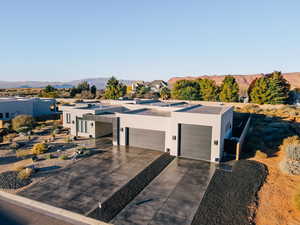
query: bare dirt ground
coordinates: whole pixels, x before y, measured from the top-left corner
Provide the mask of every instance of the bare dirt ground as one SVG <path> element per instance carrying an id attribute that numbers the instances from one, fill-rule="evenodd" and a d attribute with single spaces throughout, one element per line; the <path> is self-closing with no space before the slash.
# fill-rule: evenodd
<path id="1" fill-rule="evenodd" d="M 295 176 L 282 173 L 279 168 L 279 163 L 282 159 L 285 153 L 281 151 L 276 156 L 265 159 L 252 158 L 255 160 L 264 163 L 268 168 L 269 174 L 267 177 L 266 182 L 263 186 L 258 194 L 259 200 L 259 205 L 256 213 L 256 225 L 300 225 L 300 211 L 296 209 L 293 203 L 292 199 L 296 190 L 300 184 L 300 176 Z"/>

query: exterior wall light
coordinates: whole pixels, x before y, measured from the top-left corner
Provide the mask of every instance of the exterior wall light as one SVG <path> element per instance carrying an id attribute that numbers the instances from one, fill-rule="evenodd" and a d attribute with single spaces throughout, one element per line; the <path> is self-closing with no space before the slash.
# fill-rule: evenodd
<path id="1" fill-rule="evenodd" d="M 94 125 L 93 121 L 91 124 L 91 127 L 95 126 Z"/>
<path id="2" fill-rule="evenodd" d="M 120 131 L 123 132 L 124 130 L 124 128 L 121 128 Z"/>
<path id="3" fill-rule="evenodd" d="M 75 124 L 75 121 L 73 119 L 72 124 Z"/>
<path id="4" fill-rule="evenodd" d="M 214 145 L 218 145 L 218 140 L 214 140 Z"/>
<path id="5" fill-rule="evenodd" d="M 176 136 L 174 136 L 176 135 L 172 136 L 172 140 L 176 140 Z"/>

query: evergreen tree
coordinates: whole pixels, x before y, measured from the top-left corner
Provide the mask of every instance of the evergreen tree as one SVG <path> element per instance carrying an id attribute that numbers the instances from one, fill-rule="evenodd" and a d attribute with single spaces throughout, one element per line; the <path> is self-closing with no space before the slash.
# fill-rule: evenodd
<path id="1" fill-rule="evenodd" d="M 262 104 L 282 104 L 287 103 L 289 99 L 290 87 L 289 83 L 285 80 L 280 72 L 275 71 L 271 74 L 265 75 L 255 80 L 250 86 L 248 92 L 250 97 L 250 101 L 253 103 Z"/>
<path id="2" fill-rule="evenodd" d="M 180 80 L 175 83 L 171 93 L 172 97 L 172 98 L 182 100 L 199 100 L 201 99 L 200 92 L 200 88 L 199 83 L 195 81 L 184 80 Z"/>
<path id="3" fill-rule="evenodd" d="M 282 72 L 275 71 L 269 78 L 270 83 L 269 81 L 270 90 L 271 94 L 270 99 L 268 102 L 270 104 L 283 104 L 287 103 L 289 97 L 290 85 L 283 77 L 281 73 Z"/>
<path id="4" fill-rule="evenodd" d="M 238 102 L 239 98 L 239 87 L 234 77 L 229 75 L 225 77 L 222 83 L 219 97 L 221 102 Z"/>
<path id="5" fill-rule="evenodd" d="M 256 79 L 251 88 L 251 90 L 249 94 L 250 100 L 252 103 L 261 104 L 267 103 L 269 98 L 270 100 L 271 93 L 269 87 L 269 81 L 267 77 L 263 76 L 263 77 Z"/>
<path id="6" fill-rule="evenodd" d="M 97 90 L 97 89 L 95 85 L 92 85 L 90 89 L 90 91 L 95 97 Z"/>
<path id="7" fill-rule="evenodd" d="M 50 85 L 47 85 L 44 89 L 43 91 L 46 93 L 48 93 L 56 91 L 57 89 Z"/>
<path id="8" fill-rule="evenodd" d="M 208 101 L 217 101 L 218 99 L 218 88 L 215 82 L 215 81 L 205 78 L 203 79 L 198 79 L 198 81 L 200 88 L 200 92 L 201 100 Z"/>
<path id="9" fill-rule="evenodd" d="M 86 81 L 84 81 L 80 83 L 77 85 L 77 93 L 81 93 L 83 91 L 89 91 L 90 90 L 90 86 L 88 82 Z"/>
<path id="10" fill-rule="evenodd" d="M 124 96 L 126 93 L 126 85 L 124 85 L 120 82 L 114 77 L 111 77 L 107 82 L 105 90 L 104 97 L 107 99 L 117 99 Z"/>

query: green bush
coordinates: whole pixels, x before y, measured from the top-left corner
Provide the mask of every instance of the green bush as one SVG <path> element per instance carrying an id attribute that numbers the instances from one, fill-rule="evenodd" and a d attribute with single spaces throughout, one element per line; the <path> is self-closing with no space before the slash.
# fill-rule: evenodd
<path id="1" fill-rule="evenodd" d="M 51 159 L 55 157 L 51 154 L 48 154 L 46 157 L 46 159 Z"/>
<path id="2" fill-rule="evenodd" d="M 67 160 L 68 158 L 68 156 L 66 155 L 62 155 L 58 158 L 62 160 Z"/>

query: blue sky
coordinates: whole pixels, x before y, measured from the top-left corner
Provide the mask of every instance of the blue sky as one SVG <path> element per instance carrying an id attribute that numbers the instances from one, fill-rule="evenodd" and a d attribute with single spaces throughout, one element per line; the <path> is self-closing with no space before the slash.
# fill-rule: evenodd
<path id="1" fill-rule="evenodd" d="M 0 80 L 57 80 L 65 81 L 84 78 L 109 76 L 113 75 L 125 79 L 142 79 L 146 80 L 159 79 L 168 79 L 173 76 L 178 76 L 211 74 L 243 74 L 267 72 L 278 70 L 285 72 L 293 72 L 300 71 L 300 0 L 253 0 L 249 1 L 237 0 L 125 0 L 53 0 L 49 1 L 33 0 L 17 0 L 7 1 L 1 0 L 0 5 Z"/>

